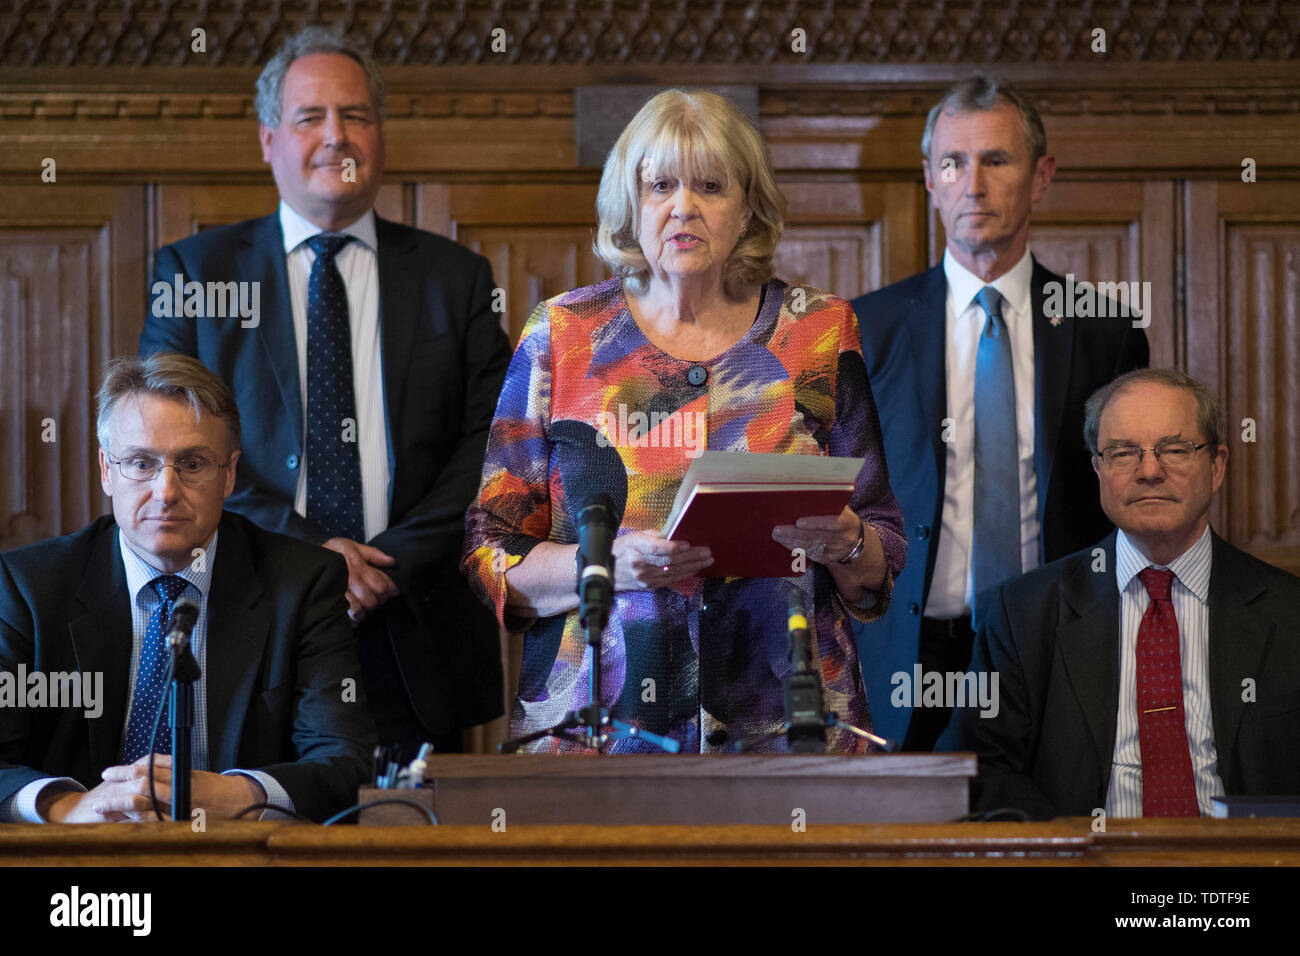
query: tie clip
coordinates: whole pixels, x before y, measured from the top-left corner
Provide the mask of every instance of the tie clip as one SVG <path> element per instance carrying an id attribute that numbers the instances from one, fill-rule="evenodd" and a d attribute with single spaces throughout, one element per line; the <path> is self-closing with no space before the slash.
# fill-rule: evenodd
<path id="1" fill-rule="evenodd" d="M 1176 705 L 1164 707 L 1144 710 L 1142 714 L 1151 714 L 1156 713 L 1176 710 Z"/>

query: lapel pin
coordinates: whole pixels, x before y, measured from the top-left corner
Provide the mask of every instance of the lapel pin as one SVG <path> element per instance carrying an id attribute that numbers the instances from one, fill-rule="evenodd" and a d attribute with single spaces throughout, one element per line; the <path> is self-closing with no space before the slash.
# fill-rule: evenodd
<path id="1" fill-rule="evenodd" d="M 1050 319 L 1050 323 L 1053 327 L 1057 327 L 1061 325 L 1063 321 L 1062 316 L 1056 315 Z"/>

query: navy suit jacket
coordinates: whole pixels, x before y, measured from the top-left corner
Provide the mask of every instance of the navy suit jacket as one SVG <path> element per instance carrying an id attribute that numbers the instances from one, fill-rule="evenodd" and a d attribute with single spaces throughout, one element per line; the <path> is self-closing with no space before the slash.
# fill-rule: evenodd
<path id="1" fill-rule="evenodd" d="M 863 353 L 877 406 L 892 483 L 908 531 L 910 560 L 895 583 L 889 611 L 874 625 L 854 623 L 876 732 L 902 741 L 911 715 L 910 707 L 885 707 L 893 689 L 889 677 L 900 670 L 910 675 L 917 660 L 921 619 L 929 592 L 941 528 L 947 461 L 942 422 L 947 415 L 946 366 L 946 277 L 941 262 L 928 270 L 853 300 L 863 339 Z M 1066 282 L 1034 260 L 1031 284 L 1035 373 L 1034 423 L 1041 562 L 1060 558 L 1102 538 L 1112 527 L 1100 507 L 1098 483 L 1082 438 L 1083 406 L 1091 393 L 1123 372 L 1148 365 L 1149 353 L 1145 333 L 1126 318 L 1085 319 L 1067 318 L 1055 326 L 1044 312 L 1046 282 Z"/>
<path id="2" fill-rule="evenodd" d="M 210 768 L 266 771 L 286 789 L 298 813 L 319 821 L 355 803 L 357 791 L 369 774 L 376 729 L 367 710 L 345 600 L 346 566 L 339 555 L 263 530 L 241 516 L 226 511 L 219 524 L 219 541 L 208 600 L 206 675 Z M 69 776 L 93 790 L 106 767 L 118 764 L 128 699 L 133 638 L 131 603 L 115 520 L 108 514 L 80 531 L 0 555 L 0 670 L 102 674 L 102 713 L 86 718 L 83 708 L 0 708 L 0 801 L 42 776 Z M 355 680 L 356 700 L 346 699 L 343 680 Z"/>
<path id="3" fill-rule="evenodd" d="M 976 639 L 972 670 L 999 673 L 998 714 L 983 719 L 975 707 L 957 711 L 943 739 L 954 749 L 975 751 L 979 758 L 979 776 L 973 792 L 973 807 L 985 811 L 1013 806 L 1035 817 L 1087 816 L 1106 803 L 1115 746 L 1120 676 L 1119 596 L 1115 578 L 1115 533 L 1097 545 L 1106 551 L 1105 571 L 1098 570 L 1090 548 L 1002 585 Z M 1293 627 L 1300 610 L 1300 579 L 1248 555 L 1212 534 L 1212 561 L 1209 587 L 1208 680 L 1218 772 L 1227 795 L 1292 795 L 1300 793 L 1300 644 Z M 1247 678 L 1254 684 L 1254 700 L 1243 700 Z"/>
<path id="4" fill-rule="evenodd" d="M 403 594 L 384 605 L 383 615 L 412 708 L 430 734 L 448 733 L 496 718 L 504 709 L 498 630 L 492 614 L 473 596 L 458 568 L 466 510 L 477 493 L 487 436 L 510 355 L 509 342 L 492 307 L 494 283 L 488 261 L 452 240 L 376 217 L 382 362 L 390 464 L 389 527 L 369 542 L 397 559 L 387 572 Z M 209 229 L 157 251 L 153 280 L 171 284 L 178 273 L 187 281 L 261 281 L 261 315 L 258 327 L 244 329 L 238 319 L 147 316 L 140 341 L 140 355 L 169 350 L 193 356 L 226 381 L 236 395 L 243 427 L 243 453 L 238 465 L 236 490 L 225 505 L 266 527 L 320 545 L 327 532 L 292 509 L 305 441 L 296 346 L 280 215 Z"/>

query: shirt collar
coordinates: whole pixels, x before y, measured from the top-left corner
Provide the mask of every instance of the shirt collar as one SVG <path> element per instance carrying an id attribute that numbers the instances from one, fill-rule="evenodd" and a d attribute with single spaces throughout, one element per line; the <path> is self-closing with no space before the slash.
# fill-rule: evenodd
<path id="1" fill-rule="evenodd" d="M 1121 529 L 1116 534 L 1116 582 L 1120 593 L 1124 592 L 1135 577 L 1147 567 L 1167 568 L 1173 571 L 1177 580 L 1203 603 L 1208 603 L 1208 586 L 1210 574 L 1212 549 L 1209 524 L 1193 545 L 1167 565 L 1158 565 L 1149 560 Z"/>
<path id="2" fill-rule="evenodd" d="M 1002 294 L 1017 317 L 1030 315 L 1031 285 L 1033 264 L 1030 252 L 1027 246 L 1021 258 L 1010 270 L 989 283 L 972 273 L 957 261 L 950 251 L 945 250 L 943 265 L 955 315 L 961 316 L 973 303 L 976 294 L 987 285 L 991 285 Z"/>
<path id="3" fill-rule="evenodd" d="M 290 253 L 307 240 L 324 231 L 314 223 L 302 216 L 286 202 L 281 200 L 279 208 L 280 222 L 284 240 L 285 254 Z M 374 211 L 371 209 L 358 219 L 336 233 L 353 236 L 372 251 L 377 251 L 377 236 Z"/>
<path id="4" fill-rule="evenodd" d="M 135 551 L 126 540 L 119 526 L 118 533 L 119 546 L 123 561 L 129 592 L 133 600 L 138 600 L 141 590 L 157 577 L 167 573 L 154 567 Z M 202 600 L 207 601 L 216 554 L 219 531 L 215 531 L 205 548 L 202 562 L 193 562 L 182 569 L 173 573 L 182 578 L 199 591 Z"/>

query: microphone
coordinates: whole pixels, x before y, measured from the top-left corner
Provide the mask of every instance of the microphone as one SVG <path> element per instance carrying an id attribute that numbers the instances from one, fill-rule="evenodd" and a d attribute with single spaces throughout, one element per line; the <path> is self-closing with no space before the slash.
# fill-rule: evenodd
<path id="1" fill-rule="evenodd" d="M 605 628 L 613 598 L 613 564 L 612 547 L 620 522 L 611 496 L 602 492 L 588 497 L 580 508 L 575 521 L 578 537 L 578 562 L 579 566 L 578 591 L 580 599 L 579 621 L 588 631 Z"/>
<path id="2" fill-rule="evenodd" d="M 813 668 L 810 639 L 802 590 L 792 586 L 788 598 L 788 629 L 789 651 L 793 672 L 783 682 L 785 719 L 789 726 L 787 739 L 790 751 L 800 753 L 817 753 L 826 751 L 826 720 L 821 673 Z"/>
<path id="3" fill-rule="evenodd" d="M 177 652 L 182 652 L 188 649 L 191 634 L 196 623 L 198 614 L 198 607 L 191 601 L 187 599 L 178 602 L 174 608 L 171 616 L 167 638 L 167 645 Z"/>

